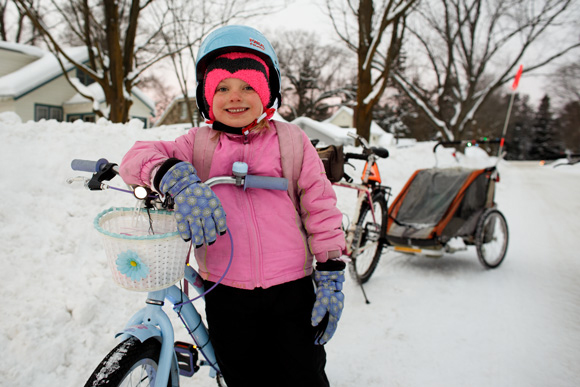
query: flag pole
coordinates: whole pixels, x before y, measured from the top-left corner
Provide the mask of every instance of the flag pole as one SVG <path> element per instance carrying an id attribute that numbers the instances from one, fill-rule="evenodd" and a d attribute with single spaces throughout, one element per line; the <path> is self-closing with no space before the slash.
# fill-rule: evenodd
<path id="1" fill-rule="evenodd" d="M 523 70 L 523 65 L 520 65 L 513 82 L 512 87 L 513 92 L 511 96 L 505 121 L 502 133 L 502 135 L 498 152 L 498 157 L 501 157 L 502 151 L 504 146 L 506 133 L 507 133 L 507 129 L 511 112 L 513 106 L 513 102 L 516 94 L 515 91 L 517 89 Z"/>

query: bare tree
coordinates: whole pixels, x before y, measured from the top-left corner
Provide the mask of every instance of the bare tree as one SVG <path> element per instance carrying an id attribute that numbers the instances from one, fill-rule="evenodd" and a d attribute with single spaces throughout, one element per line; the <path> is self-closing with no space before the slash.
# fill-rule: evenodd
<path id="1" fill-rule="evenodd" d="M 24 13 L 23 13 L 17 8 L 12 0 L 0 0 L 0 40 L 19 43 L 34 45 L 39 37 L 38 31 Z M 37 4 L 40 0 L 36 0 Z"/>
<path id="2" fill-rule="evenodd" d="M 280 38 L 272 42 L 277 54 L 283 78 L 283 97 L 284 105 L 282 109 L 288 111 L 284 118 L 294 119 L 303 115 L 318 120 L 328 118 L 328 110 L 342 100 L 341 95 L 351 92 L 345 88 L 346 78 L 354 69 L 348 64 L 348 57 L 345 51 L 333 45 L 319 43 L 315 33 L 303 31 L 292 31 L 279 34 Z"/>
<path id="3" fill-rule="evenodd" d="M 573 153 L 580 153 L 580 100 L 576 100 L 567 103 L 560 111 L 558 119 L 560 130 L 564 138 L 564 141 L 567 149 Z"/>
<path id="4" fill-rule="evenodd" d="M 355 107 L 354 124 L 359 134 L 368 140 L 370 136 L 370 128 L 372 120 L 372 109 L 380 100 L 387 87 L 388 80 L 393 66 L 397 60 L 405 30 L 405 20 L 418 0 L 359 0 L 358 3 L 348 0 L 326 0 L 326 9 L 335 30 L 339 37 L 349 49 L 357 54 L 357 103 Z"/>
<path id="5" fill-rule="evenodd" d="M 409 51 L 416 52 L 415 75 L 396 72 L 394 79 L 415 104 L 428 118 L 444 139 L 457 139 L 462 137 L 475 114 L 490 94 L 512 80 L 517 66 L 525 61 L 524 74 L 538 69 L 580 46 L 578 35 L 573 33 L 571 41 L 566 39 L 566 34 L 556 41 L 552 40 L 548 47 L 532 51 L 556 27 L 563 28 L 575 0 L 428 0 L 422 2 L 413 25 L 409 22 L 409 30 L 413 46 Z"/>
<path id="6" fill-rule="evenodd" d="M 552 87 L 551 94 L 558 96 L 558 101 L 564 104 L 571 102 L 580 102 L 580 64 L 578 61 L 574 61 L 557 68 L 557 71 L 549 77 L 552 81 Z M 576 58 L 580 60 L 580 57 Z"/>
<path id="7" fill-rule="evenodd" d="M 85 73 L 102 87 L 108 107 L 108 111 L 99 110 L 96 98 L 79 87 L 65 75 L 71 84 L 81 95 L 93 101 L 93 108 L 96 114 L 107 117 L 114 122 L 126 122 L 129 117 L 129 110 L 132 104 L 131 90 L 139 81 L 139 76 L 161 60 L 174 55 L 199 40 L 200 36 L 194 41 L 189 38 L 181 40 L 181 35 L 171 31 L 179 31 L 185 17 L 200 17 L 199 21 L 204 28 L 197 31 L 202 34 L 210 28 L 226 23 L 234 18 L 251 15 L 257 9 L 235 0 L 224 0 L 212 2 L 212 13 L 204 13 L 205 2 L 201 0 L 190 1 L 140 0 L 52 0 L 43 2 L 43 6 L 33 0 L 14 0 L 20 12 L 28 17 L 42 34 L 49 48 L 58 59 L 63 69 L 66 60 Z M 67 52 L 65 46 L 70 42 L 70 38 L 87 47 L 88 63 L 77 62 Z M 48 26 L 45 15 L 47 9 L 58 10 L 52 16 L 58 18 L 56 27 Z M 69 39 L 62 39 L 63 31 L 67 34 Z"/>

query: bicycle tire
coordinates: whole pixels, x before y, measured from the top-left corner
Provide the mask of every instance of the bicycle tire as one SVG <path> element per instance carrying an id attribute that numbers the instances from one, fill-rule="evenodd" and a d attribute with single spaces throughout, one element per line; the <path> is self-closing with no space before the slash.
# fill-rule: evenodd
<path id="1" fill-rule="evenodd" d="M 117 345 L 101 362 L 97 367 L 86 383 L 84 387 L 109 386 L 117 386 L 121 387 L 126 386 L 154 386 L 155 380 L 161 348 L 161 343 L 154 337 L 142 342 L 133 336 Z M 168 382 L 168 387 L 172 386 L 170 374 L 170 379 Z M 138 383 L 133 383 L 136 379 Z"/>
<path id="2" fill-rule="evenodd" d="M 487 268 L 497 268 L 503 261 L 507 251 L 509 236 L 507 222 L 503 214 L 498 209 L 488 209 L 483 213 L 478 222 L 475 235 L 475 241 L 478 258 L 481 264 Z"/>
<path id="3" fill-rule="evenodd" d="M 380 222 L 373 222 L 370 205 L 369 201 L 364 201 L 361 207 L 357 225 L 357 229 L 362 230 L 360 246 L 362 252 L 351 261 L 350 265 L 351 271 L 354 271 L 355 279 L 361 284 L 368 282 L 375 270 L 379 262 L 385 243 L 385 238 L 387 222 L 387 211 L 388 207 L 384 192 L 380 191 L 375 191 L 371 196 L 376 219 Z"/>

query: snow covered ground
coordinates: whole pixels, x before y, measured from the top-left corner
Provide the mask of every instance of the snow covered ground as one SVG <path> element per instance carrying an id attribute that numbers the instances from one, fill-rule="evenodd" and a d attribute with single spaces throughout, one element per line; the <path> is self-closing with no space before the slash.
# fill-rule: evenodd
<path id="1" fill-rule="evenodd" d="M 507 219 L 511 234 L 506 260 L 497 270 L 484 270 L 472 249 L 435 259 L 386 254 L 366 288 L 371 304 L 364 304 L 360 289 L 348 278 L 346 286 L 346 306 L 336 336 L 327 346 L 329 377 L 334 387 L 359 386 L 467 386 L 482 387 L 577 386 L 580 375 L 580 264 L 575 245 L 580 224 L 580 170 L 579 166 L 543 167 L 534 162 L 500 162 L 496 199 Z M 0 322 L 0 385 L 9 387 L 50 386 L 81 386 L 101 359 L 117 343 L 113 335 L 143 303 L 144 294 L 121 289 L 112 282 L 100 242 L 91 222 L 97 213 L 109 206 L 133 206 L 132 196 L 112 191 L 90 192 L 67 185 L 64 180 L 78 174 L 70 170 L 71 158 L 97 159 L 103 157 L 116 162 L 137 139 L 173 139 L 184 130 L 163 128 L 142 131 L 136 122 L 127 125 L 43 122 L 23 123 L 7 112 L 0 116 L 0 191 L 4 196 L 0 206 L 0 292 L 2 299 Z M 391 157 L 380 162 L 383 179 L 397 194 L 415 169 L 433 166 L 432 143 L 419 143 L 412 147 L 390 149 Z M 460 156 L 462 165 L 479 166 L 496 162 L 475 148 Z M 192 378 L 182 381 L 183 386 L 214 386 L 205 369 Z M 338 189 L 339 205 L 347 213 L 353 205 L 354 195 L 348 190 Z M 457 163 L 448 153 L 441 151 L 443 164 Z M 183 329 L 178 329 L 178 339 L 187 339 Z"/>

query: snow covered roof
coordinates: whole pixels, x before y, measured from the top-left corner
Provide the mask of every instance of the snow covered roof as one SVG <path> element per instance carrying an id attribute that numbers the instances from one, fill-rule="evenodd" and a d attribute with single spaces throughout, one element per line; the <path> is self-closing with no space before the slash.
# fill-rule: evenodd
<path id="1" fill-rule="evenodd" d="M 97 83 L 93 83 L 87 86 L 83 84 L 76 78 L 71 78 L 71 80 L 79 90 L 83 92 L 84 94 L 93 96 L 95 100 L 99 103 L 105 102 L 105 96 L 102 87 Z M 66 105 L 69 104 L 83 104 L 91 101 L 84 97 L 80 93 L 76 93 L 73 97 L 63 103 Z"/>
<path id="2" fill-rule="evenodd" d="M 26 65 L 15 71 L 0 78 L 0 96 L 9 97 L 17 99 L 31 91 L 56 78 L 63 74 L 62 70 L 56 57 L 51 53 L 35 47 L 14 43 L 0 42 L 0 50 L 5 50 L 18 51 L 25 54 L 38 57 L 38 59 Z M 81 62 L 88 60 L 88 55 L 86 47 L 73 47 L 66 49 L 67 54 L 76 61 Z M 74 67 L 71 63 L 65 60 L 65 69 L 68 71 Z"/>
<path id="3" fill-rule="evenodd" d="M 104 92 L 101 86 L 97 82 L 93 83 L 88 86 L 83 85 L 77 78 L 71 78 L 71 81 L 76 85 L 77 89 L 81 91 L 86 95 L 91 95 L 97 103 L 103 103 L 106 101 Z M 132 94 L 141 101 L 149 108 L 153 111 L 155 111 L 155 102 L 137 87 L 132 87 Z M 91 101 L 79 93 L 77 93 L 71 98 L 63 103 L 66 105 L 89 103 Z"/>
<path id="4" fill-rule="evenodd" d="M 324 121 L 323 122 L 327 123 L 331 123 L 340 113 L 344 111 L 345 112 L 352 117 L 354 117 L 354 111 L 351 107 L 341 106 L 331 117 Z M 386 132 L 378 125 L 378 124 L 373 121 L 371 121 L 371 133 L 381 134 Z"/>
<path id="5" fill-rule="evenodd" d="M 17 99 L 39 87 L 62 75 L 63 73 L 56 56 L 49 52 L 33 46 L 15 43 L 0 41 L 0 51 L 5 50 L 18 52 L 28 56 L 36 57 L 37 59 L 30 63 L 7 75 L 0 77 L 0 97 L 10 97 Z M 88 53 L 85 46 L 79 47 L 72 47 L 65 49 L 66 53 L 75 61 L 82 63 L 88 61 Z M 84 89 L 86 94 L 95 95 L 98 102 L 104 102 L 105 98 L 103 90 L 98 84 L 94 83 L 87 87 L 77 82 L 77 87 Z M 132 94 L 139 99 L 149 108 L 153 111 L 155 110 L 155 102 L 142 91 L 136 87 L 132 87 Z M 78 93 L 65 103 L 69 104 L 82 103 L 89 101 Z M 67 71 L 73 69 L 74 65 L 65 59 L 63 62 Z"/>
<path id="6" fill-rule="evenodd" d="M 354 145 L 354 140 L 346 134 L 350 131 L 355 129 L 344 129 L 328 122 L 319 122 L 306 117 L 299 117 L 292 121 L 292 123 L 302 128 L 311 139 L 318 139 L 323 145 Z"/>
<path id="7" fill-rule="evenodd" d="M 3 41 L 0 41 L 0 49 L 5 50 L 17 52 L 26 55 L 34 57 L 40 57 L 44 56 L 47 52 L 40 48 L 33 46 Z"/>

